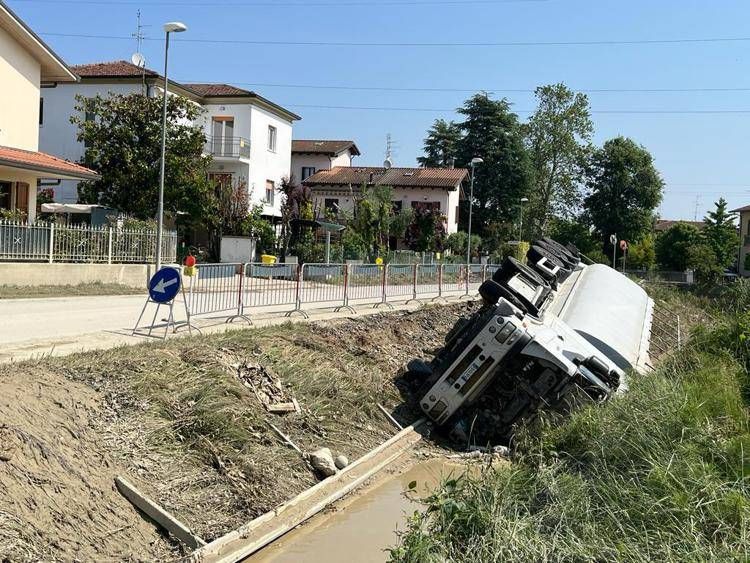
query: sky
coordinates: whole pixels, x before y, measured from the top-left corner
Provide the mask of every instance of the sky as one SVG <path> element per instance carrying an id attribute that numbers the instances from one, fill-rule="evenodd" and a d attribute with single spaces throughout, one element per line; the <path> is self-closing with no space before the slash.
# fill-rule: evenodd
<path id="1" fill-rule="evenodd" d="M 650 150 L 667 186 L 659 214 L 666 219 L 701 219 L 721 195 L 734 207 L 750 204 L 750 161 L 748 131 L 750 120 L 750 30 L 750 2 L 739 0 L 318 0 L 5 0 L 69 65 L 130 58 L 136 48 L 136 13 L 140 10 L 146 38 L 141 49 L 149 68 L 163 72 L 163 23 L 176 20 L 186 23 L 189 31 L 176 37 L 170 51 L 170 78 L 186 82 L 226 82 L 250 89 L 303 116 L 294 126 L 294 138 L 353 139 L 363 153 L 354 163 L 379 166 L 384 161 L 387 134 L 393 138 L 395 166 L 415 166 L 427 130 L 436 118 L 458 119 L 455 109 L 473 92 L 482 90 L 497 98 L 506 97 L 523 120 L 535 106 L 533 91 L 538 85 L 562 82 L 589 95 L 597 145 L 617 135 L 630 137 Z"/>

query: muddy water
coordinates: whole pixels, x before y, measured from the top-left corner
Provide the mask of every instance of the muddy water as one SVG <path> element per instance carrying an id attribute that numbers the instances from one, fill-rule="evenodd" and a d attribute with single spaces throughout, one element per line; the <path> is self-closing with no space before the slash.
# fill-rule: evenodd
<path id="1" fill-rule="evenodd" d="M 324 561 L 328 563 L 350 563 L 354 561 L 365 563 L 384 562 L 389 556 L 384 550 L 397 542 L 396 530 L 404 530 L 406 517 L 421 506 L 404 495 L 410 482 L 417 481 L 416 492 L 420 497 L 432 490 L 443 478 L 459 476 L 470 470 L 469 466 L 440 459 L 432 459 L 418 463 L 402 473 L 386 477 L 360 495 L 354 495 L 337 504 L 335 511 L 325 511 L 312 518 L 304 525 L 286 535 L 246 561 L 253 563 L 297 563 L 309 561 Z"/>

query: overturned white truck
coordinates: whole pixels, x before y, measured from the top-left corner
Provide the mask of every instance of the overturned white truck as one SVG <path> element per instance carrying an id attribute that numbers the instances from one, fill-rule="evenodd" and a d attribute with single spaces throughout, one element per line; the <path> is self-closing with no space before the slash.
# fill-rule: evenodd
<path id="1" fill-rule="evenodd" d="M 527 255 L 527 265 L 509 257 L 480 290 L 484 305 L 477 313 L 458 322 L 447 336 L 445 345 L 429 364 L 412 363 L 409 369 L 423 372 L 426 381 L 418 395 L 421 410 L 438 425 L 447 429 L 455 440 L 503 441 L 510 437 L 514 424 L 543 410 L 565 410 L 581 399 L 601 401 L 626 388 L 626 373 L 631 370 L 642 371 L 648 369 L 648 349 L 654 303 L 639 285 L 606 265 L 584 265 L 577 249 L 545 238 L 534 242 Z"/>

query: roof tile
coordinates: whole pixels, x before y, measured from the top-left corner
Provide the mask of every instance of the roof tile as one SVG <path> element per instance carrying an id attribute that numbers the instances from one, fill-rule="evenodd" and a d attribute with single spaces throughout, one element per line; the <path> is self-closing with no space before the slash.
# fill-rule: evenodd
<path id="1" fill-rule="evenodd" d="M 254 92 L 239 88 L 231 85 L 225 84 L 195 83 L 185 83 L 184 86 L 202 96 L 206 97 L 217 96 L 215 97 L 226 96 L 255 96 Z"/>
<path id="2" fill-rule="evenodd" d="M 321 154 L 332 156 L 338 155 L 348 149 L 355 155 L 361 154 L 355 143 L 349 140 L 292 140 L 292 153 Z"/>
<path id="3" fill-rule="evenodd" d="M 140 77 L 145 73 L 146 76 L 155 77 L 160 75 L 157 72 L 146 68 L 141 68 L 125 60 L 104 62 L 76 65 L 70 68 L 80 77 L 93 78 L 124 77 Z"/>
<path id="4" fill-rule="evenodd" d="M 339 166 L 328 170 L 322 170 L 307 178 L 303 183 L 308 186 L 343 185 L 359 186 L 363 184 L 406 188 L 419 187 L 430 187 L 448 189 L 455 189 L 468 175 L 468 170 L 461 168 L 397 168 L 371 167 L 343 167 Z"/>
<path id="5" fill-rule="evenodd" d="M 80 165 L 45 153 L 28 151 L 11 147 L 0 146 L 0 164 L 11 166 L 15 164 L 27 168 L 37 171 L 46 172 L 58 172 L 64 175 L 69 175 L 84 179 L 95 179 L 99 177 L 97 173 L 87 168 Z"/>

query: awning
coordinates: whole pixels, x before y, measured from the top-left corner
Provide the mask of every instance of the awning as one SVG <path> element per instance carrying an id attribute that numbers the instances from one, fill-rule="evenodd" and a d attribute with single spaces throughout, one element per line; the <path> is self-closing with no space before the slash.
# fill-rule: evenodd
<path id="1" fill-rule="evenodd" d="M 102 208 L 104 206 L 87 204 L 69 204 L 49 203 L 41 204 L 41 212 L 45 213 L 64 214 L 91 214 L 93 208 Z"/>
<path id="2" fill-rule="evenodd" d="M 100 174 L 80 165 L 45 153 L 30 151 L 0 145 L 0 167 L 36 172 L 39 178 L 85 180 L 96 180 L 100 178 Z"/>

